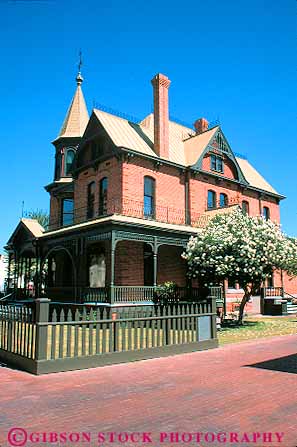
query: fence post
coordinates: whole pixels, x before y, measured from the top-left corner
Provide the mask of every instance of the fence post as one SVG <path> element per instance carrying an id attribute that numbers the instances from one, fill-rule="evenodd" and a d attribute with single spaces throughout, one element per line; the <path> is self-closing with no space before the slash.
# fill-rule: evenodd
<path id="1" fill-rule="evenodd" d="M 217 312 L 216 307 L 216 296 L 212 296 L 211 299 L 211 308 L 212 318 L 211 316 L 212 322 L 212 339 L 216 339 L 217 337 L 216 317 Z"/>
<path id="2" fill-rule="evenodd" d="M 265 289 L 263 286 L 260 291 L 260 312 L 263 316 L 265 312 L 264 313 L 265 304 L 264 306 L 265 294 Z"/>
<path id="3" fill-rule="evenodd" d="M 36 302 L 36 336 L 35 359 L 38 360 L 45 360 L 47 357 L 48 332 L 48 325 L 41 325 L 38 323 L 47 323 L 49 320 L 49 304 L 51 300 L 47 298 L 39 298 L 35 300 Z"/>

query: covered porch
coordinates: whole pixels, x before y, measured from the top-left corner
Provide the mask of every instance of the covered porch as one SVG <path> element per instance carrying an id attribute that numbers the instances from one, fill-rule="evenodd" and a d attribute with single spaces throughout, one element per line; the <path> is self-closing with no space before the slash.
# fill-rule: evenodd
<path id="1" fill-rule="evenodd" d="M 41 268 L 41 258 L 38 239 L 43 233 L 43 229 L 36 220 L 24 218 L 22 218 L 9 240 L 5 248 L 8 255 L 8 259 L 6 283 L 6 295 L 10 296 L 15 300 L 27 300 L 39 296 L 42 292 L 42 283 L 44 289 L 44 280 Z"/>
<path id="2" fill-rule="evenodd" d="M 96 234 L 87 234 L 74 242 L 49 241 L 43 248 L 44 256 L 42 264 L 47 266 L 47 281 L 45 293 L 48 298 L 58 301 L 63 301 L 77 303 L 152 303 L 157 285 L 169 281 L 175 282 L 178 287 L 178 294 L 185 299 L 189 288 L 186 273 L 186 264 L 181 256 L 187 242 L 188 238 L 175 238 L 143 233 L 139 231 L 131 231 L 120 229 L 112 229 L 108 231 L 103 231 Z"/>
<path id="3" fill-rule="evenodd" d="M 13 292 L 14 298 L 26 300 L 43 297 L 48 298 L 55 302 L 77 304 L 115 305 L 132 304 L 152 304 L 158 285 L 170 282 L 176 283 L 176 295 L 180 301 L 196 301 L 201 298 L 200 291 L 188 280 L 186 262 L 181 256 L 186 247 L 189 237 L 199 230 L 184 226 L 164 224 L 147 221 L 124 219 L 120 216 L 115 216 L 95 222 L 87 222 L 83 225 L 77 225 L 63 229 L 47 232 L 35 221 L 27 222 L 23 219 L 9 241 L 10 257 L 8 277 L 9 290 Z M 220 288 L 211 292 L 220 298 Z"/>

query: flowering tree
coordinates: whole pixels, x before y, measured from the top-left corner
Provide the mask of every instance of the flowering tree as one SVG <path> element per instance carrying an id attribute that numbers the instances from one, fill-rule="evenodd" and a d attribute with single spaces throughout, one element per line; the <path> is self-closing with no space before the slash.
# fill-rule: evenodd
<path id="1" fill-rule="evenodd" d="M 250 217 L 244 214 L 239 207 L 229 213 L 216 215 L 202 232 L 188 242 L 187 249 L 183 256 L 188 263 L 190 277 L 198 279 L 200 283 L 207 284 L 221 281 L 227 278 L 237 280 L 245 291 L 241 302 L 239 312 L 239 324 L 241 324 L 246 303 L 249 299 L 261 285 L 264 280 L 271 275 L 273 269 L 281 269 L 293 275 L 297 274 L 297 240 L 287 237 L 276 224 L 261 217 Z"/>

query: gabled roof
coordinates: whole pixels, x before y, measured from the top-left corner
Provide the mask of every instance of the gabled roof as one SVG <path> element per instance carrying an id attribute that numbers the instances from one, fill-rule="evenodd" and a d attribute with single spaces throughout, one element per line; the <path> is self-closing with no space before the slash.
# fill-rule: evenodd
<path id="1" fill-rule="evenodd" d="M 154 150 L 154 116 L 152 112 L 138 124 L 130 122 L 128 120 L 100 110 L 94 109 L 93 112 L 115 145 L 119 147 L 123 147 L 153 157 L 158 157 Z M 196 136 L 193 129 L 179 124 L 173 121 L 169 121 L 169 155 L 168 160 L 184 167 L 196 165 L 200 157 L 201 157 L 217 131 L 221 131 L 219 125 Z M 238 168 L 242 171 L 241 175 L 251 187 L 271 193 L 280 196 L 268 182 L 252 167 L 248 161 L 232 155 L 234 163 L 238 163 Z"/>
<path id="2" fill-rule="evenodd" d="M 187 165 L 191 166 L 195 164 L 209 143 L 216 132 L 219 126 L 216 127 L 188 139 L 184 142 L 185 154 L 186 161 Z"/>
<path id="3" fill-rule="evenodd" d="M 80 83 L 78 83 L 75 93 L 65 118 L 61 129 L 57 138 L 66 137 L 81 137 L 85 130 L 89 120 L 89 116 L 84 97 Z"/>
<path id="4" fill-rule="evenodd" d="M 31 232 L 34 237 L 38 237 L 42 235 L 44 231 L 44 229 L 39 223 L 36 219 L 22 218 L 21 221 L 28 229 Z"/>
<path id="5" fill-rule="evenodd" d="M 255 187 L 261 190 L 273 193 L 274 194 L 279 195 L 279 194 L 262 176 L 248 161 L 248 160 L 242 158 L 236 157 L 236 159 L 246 179 L 250 185 Z"/>
<path id="6" fill-rule="evenodd" d="M 156 155 L 152 148 L 139 132 L 135 131 L 135 126 L 136 126 L 141 130 L 139 125 L 134 125 L 127 120 L 108 113 L 100 110 L 94 109 L 93 111 L 95 115 L 98 119 L 104 128 L 115 145 L 121 147 L 125 147 L 147 155 L 155 156 Z"/>
<path id="7" fill-rule="evenodd" d="M 169 160 L 175 163 L 185 166 L 187 165 L 187 162 L 185 154 L 184 140 L 194 133 L 193 129 L 187 127 L 179 124 L 173 121 L 169 120 Z M 144 133 L 148 136 L 151 141 L 153 146 L 154 140 L 154 114 L 152 113 L 140 122 L 140 126 Z M 156 155 L 154 151 L 154 155 Z"/>
<path id="8" fill-rule="evenodd" d="M 8 242 L 9 245 L 14 239 L 18 233 L 24 229 L 28 232 L 32 238 L 37 238 L 43 235 L 44 231 L 45 231 L 43 227 L 41 226 L 37 220 L 33 219 L 26 218 L 22 218 L 14 231 L 11 236 Z"/>
<path id="9" fill-rule="evenodd" d="M 138 124 L 132 123 L 127 120 L 100 110 L 94 109 L 95 114 L 116 146 L 129 148 L 130 149 L 144 154 L 156 157 L 157 156 L 153 149 L 154 141 L 154 118 L 153 114 L 148 115 L 147 117 Z M 186 163 L 183 140 L 193 134 L 193 130 L 172 121 L 169 121 L 169 161 L 185 166 Z"/>

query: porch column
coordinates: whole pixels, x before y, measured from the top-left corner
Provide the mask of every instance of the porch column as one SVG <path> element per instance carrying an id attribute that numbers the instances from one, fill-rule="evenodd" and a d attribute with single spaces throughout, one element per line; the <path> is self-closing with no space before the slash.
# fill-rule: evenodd
<path id="1" fill-rule="evenodd" d="M 24 296 L 27 297 L 27 290 L 28 274 L 28 258 L 27 255 L 24 259 Z"/>
<path id="2" fill-rule="evenodd" d="M 9 252 L 8 257 L 8 267 L 7 278 L 6 293 L 8 293 L 9 288 L 10 290 L 11 273 L 11 262 L 12 254 L 13 253 Z"/>
<path id="3" fill-rule="evenodd" d="M 41 255 L 38 243 L 36 241 L 35 256 L 36 261 L 35 278 L 34 284 L 35 290 L 35 298 L 40 298 L 41 294 Z"/>
<path id="4" fill-rule="evenodd" d="M 157 265 L 158 248 L 157 239 L 155 236 L 154 240 L 153 253 L 153 285 L 155 289 L 157 285 L 157 269 L 158 263 Z"/>
<path id="5" fill-rule="evenodd" d="M 17 288 L 17 281 L 18 275 L 17 277 L 18 271 L 18 256 L 16 251 L 14 251 L 14 294 L 16 294 Z"/>
<path id="6" fill-rule="evenodd" d="M 20 290 L 22 290 L 22 286 L 23 270 L 23 266 L 24 262 L 23 262 L 24 260 L 22 256 L 20 258 L 20 269 L 19 273 L 20 281 Z"/>
<path id="7" fill-rule="evenodd" d="M 114 291 L 115 271 L 115 257 L 116 243 L 115 236 L 114 232 L 112 232 L 111 239 L 111 250 L 110 269 L 111 267 L 110 274 L 110 297 L 111 303 L 114 303 Z"/>
<path id="8" fill-rule="evenodd" d="M 32 295 L 31 290 L 30 292 L 29 286 L 31 279 L 31 272 L 32 264 L 32 260 L 31 255 L 28 259 L 28 269 L 27 286 L 27 292 L 28 296 Z"/>

